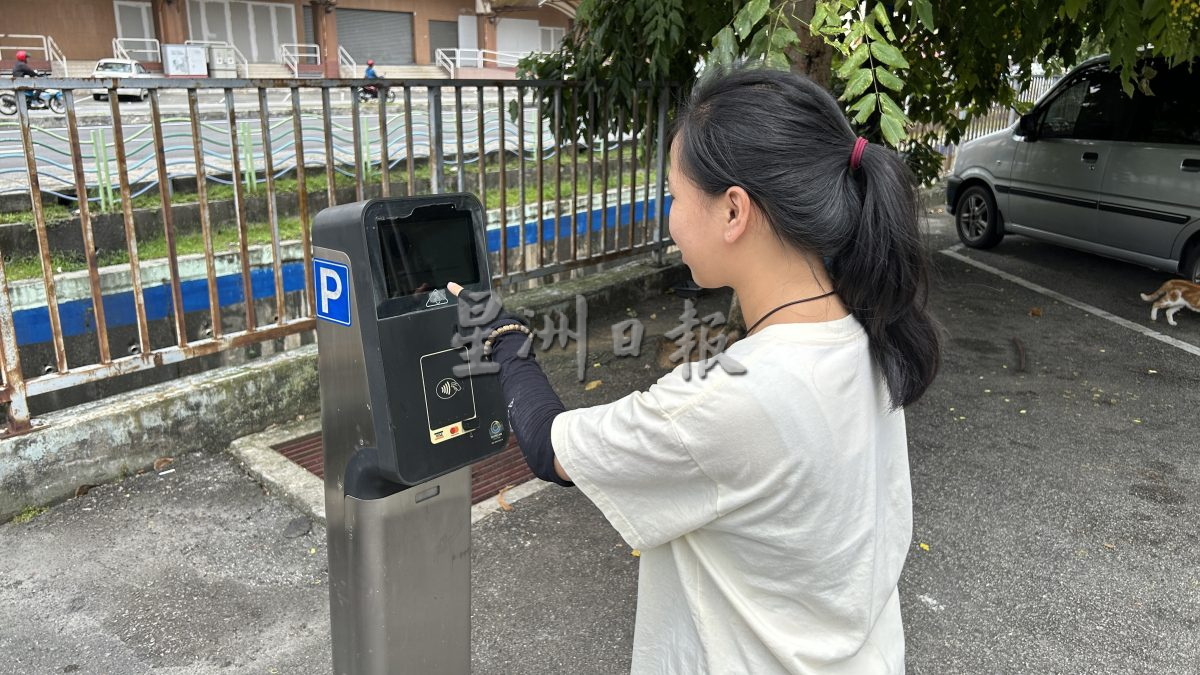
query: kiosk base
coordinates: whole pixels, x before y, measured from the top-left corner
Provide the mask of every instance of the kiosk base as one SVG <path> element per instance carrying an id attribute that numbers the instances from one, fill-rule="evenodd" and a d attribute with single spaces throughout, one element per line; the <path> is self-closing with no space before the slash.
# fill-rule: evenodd
<path id="1" fill-rule="evenodd" d="M 327 508 L 330 544 L 331 614 L 334 672 L 340 675 L 365 675 L 405 673 L 470 673 L 470 468 L 465 468 L 379 499 L 361 499 L 345 495 L 340 509 Z M 341 514 L 340 522 L 334 522 L 334 514 Z"/>

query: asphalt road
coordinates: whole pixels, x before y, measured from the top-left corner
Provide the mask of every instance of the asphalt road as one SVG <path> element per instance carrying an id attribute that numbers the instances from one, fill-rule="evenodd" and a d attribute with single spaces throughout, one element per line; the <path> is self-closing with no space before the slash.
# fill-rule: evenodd
<path id="1" fill-rule="evenodd" d="M 1138 299 L 1168 275 L 1011 237 L 990 252 L 955 253 L 1061 296 L 1052 297 L 942 252 L 957 244 L 947 218 L 933 215 L 927 239 L 937 269 L 931 303 L 947 334 L 943 366 L 935 385 L 907 414 L 914 499 L 914 536 L 901 584 L 910 673 L 1194 673 L 1200 648 L 1200 498 L 1195 417 L 1200 360 L 1187 346 L 1200 344 L 1200 315 L 1180 314 L 1178 328 L 1150 323 L 1148 305 Z M 96 489 L 22 525 L 0 524 L 0 672 L 329 672 L 322 530 L 291 539 L 286 528 L 296 514 L 275 497 L 259 493 L 226 458 L 216 454 L 181 458 L 173 475 L 148 474 Z M 637 564 L 613 530 L 578 491 L 548 488 L 477 524 L 473 532 L 474 673 L 524 672 L 615 673 L 629 668 Z M 609 324 L 634 312 L 647 323 L 647 336 L 661 335 L 681 307 L 679 298 L 656 294 L 631 307 L 594 308 L 587 380 L 602 381 L 591 389 L 576 381 L 573 351 L 539 356 L 568 407 L 601 403 L 646 386 L 661 374 L 653 344 L 638 358 L 617 358 L 605 349 Z M 702 299 L 701 315 L 723 305 L 722 295 Z M 1180 342 L 1163 341 L 1133 328 L 1149 328 Z"/>

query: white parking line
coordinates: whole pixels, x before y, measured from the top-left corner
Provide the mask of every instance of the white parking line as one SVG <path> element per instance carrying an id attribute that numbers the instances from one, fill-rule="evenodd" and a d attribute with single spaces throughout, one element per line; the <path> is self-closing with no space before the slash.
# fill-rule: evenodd
<path id="1" fill-rule="evenodd" d="M 940 251 L 942 254 L 997 276 L 1003 279 L 1091 314 L 1196 356 L 1200 356 L 1200 347 L 1164 334 L 1142 325 L 1133 322 L 1086 303 L 1068 297 L 1062 294 L 981 262 L 972 259 L 958 252 L 964 247 L 961 243 Z"/>

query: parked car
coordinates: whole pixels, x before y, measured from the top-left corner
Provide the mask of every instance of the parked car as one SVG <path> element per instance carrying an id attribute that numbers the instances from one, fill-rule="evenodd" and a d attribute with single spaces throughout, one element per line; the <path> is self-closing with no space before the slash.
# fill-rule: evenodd
<path id="1" fill-rule="evenodd" d="M 108 79 L 115 78 L 130 79 L 154 77 L 154 75 L 145 69 L 139 62 L 130 59 L 106 58 L 98 61 L 92 73 L 92 78 Z M 148 90 L 134 86 L 123 86 L 117 89 L 117 97 L 135 97 L 142 102 L 148 97 Z M 93 99 L 98 100 L 107 100 L 109 91 L 105 88 L 93 89 Z"/>
<path id="2" fill-rule="evenodd" d="M 991 248 L 1007 234 L 1018 234 L 1183 275 L 1200 283 L 1200 63 L 1168 69 L 1165 63 L 1151 63 L 1156 72 L 1149 83 L 1153 96 L 1137 91 L 1131 98 L 1122 91 L 1118 75 L 1108 68 L 1108 57 L 1097 57 L 1077 66 L 1011 127 L 961 145 L 947 189 L 947 202 L 961 242 L 973 248 Z"/>

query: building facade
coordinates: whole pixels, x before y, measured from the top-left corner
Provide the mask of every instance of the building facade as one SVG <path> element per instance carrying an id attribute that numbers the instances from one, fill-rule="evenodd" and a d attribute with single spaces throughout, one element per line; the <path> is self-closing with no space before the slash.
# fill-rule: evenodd
<path id="1" fill-rule="evenodd" d="M 371 58 L 386 71 L 387 67 L 436 65 L 438 49 L 484 50 L 514 54 L 555 49 L 573 17 L 573 2 L 537 0 L 238 0 L 39 0 L 7 6 L 0 42 L 0 60 L 11 60 L 16 49 L 29 47 L 31 58 L 54 61 L 30 36 L 49 36 L 71 67 L 71 75 L 79 75 L 98 59 L 116 55 L 118 43 L 127 47 L 147 46 L 152 39 L 163 45 L 190 42 L 226 43 L 235 46 L 248 64 L 283 64 L 286 50 L 306 55 L 320 54 L 321 72 L 328 77 L 349 76 L 349 63 L 360 77 L 363 64 Z M 141 61 L 155 61 L 149 52 L 130 52 Z"/>

